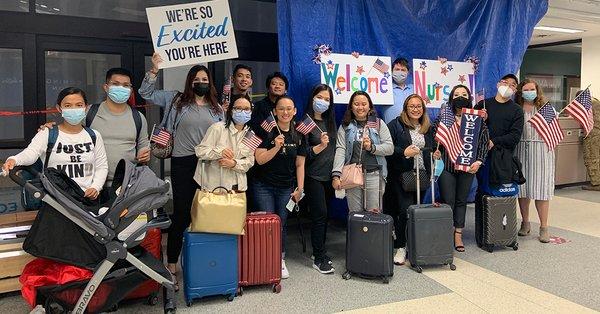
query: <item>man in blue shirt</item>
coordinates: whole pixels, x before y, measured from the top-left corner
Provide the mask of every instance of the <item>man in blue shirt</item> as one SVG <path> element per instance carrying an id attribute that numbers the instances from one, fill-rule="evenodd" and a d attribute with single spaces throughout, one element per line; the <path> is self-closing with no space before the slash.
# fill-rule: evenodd
<path id="1" fill-rule="evenodd" d="M 393 88 L 394 98 L 394 104 L 390 106 L 383 106 L 384 117 L 384 121 L 388 123 L 400 115 L 403 109 L 405 99 L 410 95 L 414 93 L 414 89 L 412 84 L 407 84 L 407 80 L 410 70 L 408 59 L 402 58 L 397 58 L 392 65 Z"/>

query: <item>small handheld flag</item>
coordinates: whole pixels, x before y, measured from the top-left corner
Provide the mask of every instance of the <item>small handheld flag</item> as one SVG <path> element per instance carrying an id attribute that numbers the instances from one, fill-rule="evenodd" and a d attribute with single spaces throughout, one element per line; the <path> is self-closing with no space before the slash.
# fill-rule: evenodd
<path id="1" fill-rule="evenodd" d="M 248 130 L 241 142 L 253 151 L 256 150 L 261 143 L 262 143 L 262 139 L 255 134 L 252 130 Z"/>
<path id="2" fill-rule="evenodd" d="M 305 117 L 301 122 L 296 125 L 296 130 L 304 135 L 306 135 L 310 133 L 313 129 L 317 127 L 316 123 L 313 120 L 309 115 L 305 115 Z"/>
<path id="3" fill-rule="evenodd" d="M 154 127 L 153 130 L 152 134 L 150 138 L 150 141 L 155 143 L 161 146 L 166 147 L 168 144 L 170 140 L 171 136 L 171 134 L 163 128 L 158 128 Z"/>
<path id="4" fill-rule="evenodd" d="M 384 74 L 386 72 L 389 70 L 389 66 L 380 59 L 378 57 L 373 66 L 373 68 L 377 69 L 379 71 Z"/>
<path id="5" fill-rule="evenodd" d="M 558 119 L 558 115 L 550 103 L 546 103 L 546 104 L 542 106 L 534 116 L 528 121 L 538 133 L 545 143 L 550 151 L 554 150 L 555 147 L 561 142 L 564 137 L 564 135 L 560 127 Z"/>
<path id="6" fill-rule="evenodd" d="M 590 91 L 588 87 L 575 98 L 564 110 L 568 112 L 570 116 L 574 118 L 583 128 L 587 136 L 593 128 L 594 125 L 593 116 L 592 104 Z"/>
<path id="7" fill-rule="evenodd" d="M 276 126 L 276 122 L 272 113 L 261 123 L 261 126 L 265 131 L 270 132 L 271 132 L 274 127 Z"/>
<path id="8" fill-rule="evenodd" d="M 458 156 L 461 150 L 462 142 L 459 135 L 460 127 L 459 123 L 456 121 L 454 113 L 451 107 L 447 103 L 442 109 L 440 115 L 440 119 L 435 137 L 435 140 L 439 143 L 444 146 L 452 162 L 455 163 Z"/>
<path id="9" fill-rule="evenodd" d="M 366 126 L 368 128 L 379 129 L 379 120 L 375 114 L 372 114 L 368 116 Z"/>

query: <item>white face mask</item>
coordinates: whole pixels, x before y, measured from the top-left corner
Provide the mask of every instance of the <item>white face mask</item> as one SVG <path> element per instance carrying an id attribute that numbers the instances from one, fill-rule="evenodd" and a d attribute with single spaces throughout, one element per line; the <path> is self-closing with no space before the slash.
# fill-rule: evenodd
<path id="1" fill-rule="evenodd" d="M 514 91 L 508 86 L 504 85 L 502 85 L 498 87 L 498 92 L 500 95 L 501 96 L 505 98 L 509 98 L 513 95 Z"/>

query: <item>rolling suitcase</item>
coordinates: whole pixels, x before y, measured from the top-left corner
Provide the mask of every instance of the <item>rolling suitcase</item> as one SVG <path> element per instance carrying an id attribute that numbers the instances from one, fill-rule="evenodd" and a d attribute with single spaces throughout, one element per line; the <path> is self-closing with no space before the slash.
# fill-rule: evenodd
<path id="1" fill-rule="evenodd" d="M 476 205 L 475 215 L 476 229 L 476 240 L 479 247 L 489 252 L 493 252 L 495 246 L 500 246 L 511 247 L 515 250 L 518 250 L 518 242 L 517 238 L 518 233 L 516 207 L 516 196 L 506 197 L 496 197 L 487 195 L 479 196 Z"/>
<path id="2" fill-rule="evenodd" d="M 394 226 L 392 217 L 386 214 L 378 213 L 374 213 L 365 210 L 361 212 L 351 212 L 348 217 L 346 247 L 346 271 L 341 277 L 346 280 L 351 278 L 353 274 L 367 278 L 381 278 L 383 282 L 387 284 L 393 275 L 393 254 Z M 363 190 L 363 209 L 366 209 L 366 186 Z M 379 196 L 379 204 L 381 207 L 382 202 L 381 181 L 380 177 Z"/>
<path id="3" fill-rule="evenodd" d="M 238 236 L 234 235 L 199 233 L 194 233 L 186 231 L 184 234 L 182 256 L 181 262 L 182 266 L 184 283 L 184 295 L 187 306 L 191 306 L 194 299 L 200 298 L 213 295 L 228 295 L 228 301 L 232 301 L 236 295 L 238 283 Z"/>
<path id="4" fill-rule="evenodd" d="M 243 286 L 264 285 L 272 285 L 272 289 L 275 294 L 281 291 L 281 234 L 281 221 L 278 215 L 262 212 L 255 212 L 247 215 L 246 220 L 245 234 L 239 237 L 239 262 L 238 266 L 239 278 L 239 286 L 238 295 L 243 295 Z"/>
<path id="5" fill-rule="evenodd" d="M 417 187 L 417 204 L 409 206 L 407 210 L 407 255 L 412 269 L 420 273 L 422 272 L 422 266 L 433 265 L 449 265 L 451 270 L 455 270 L 456 266 L 453 263 L 453 213 L 451 207 L 446 204 L 440 204 L 435 202 L 435 181 L 432 175 L 431 181 L 432 204 L 420 204 L 419 171 L 416 171 L 417 177 L 416 181 Z M 431 159 L 432 167 L 433 170 L 433 159 Z M 414 159 L 417 164 L 418 159 Z"/>

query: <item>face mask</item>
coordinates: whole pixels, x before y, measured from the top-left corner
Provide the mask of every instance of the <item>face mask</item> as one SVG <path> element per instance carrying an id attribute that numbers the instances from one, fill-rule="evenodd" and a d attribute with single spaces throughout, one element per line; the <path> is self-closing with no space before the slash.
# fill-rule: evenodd
<path id="1" fill-rule="evenodd" d="M 405 82 L 407 77 L 407 73 L 402 71 L 393 71 L 392 75 L 393 77 L 394 82 L 396 82 L 396 84 L 401 84 Z"/>
<path id="2" fill-rule="evenodd" d="M 322 99 L 316 98 L 314 98 L 313 103 L 313 108 L 316 113 L 320 113 L 320 114 L 328 110 L 329 106 L 329 102 L 326 101 Z"/>
<path id="3" fill-rule="evenodd" d="M 522 94 L 523 98 L 527 101 L 530 102 L 534 101 L 537 96 L 537 91 L 533 90 L 529 91 L 523 91 Z"/>
<path id="4" fill-rule="evenodd" d="M 470 108 L 471 106 L 471 104 L 468 99 L 462 96 L 460 96 L 453 99 L 452 98 L 452 103 L 455 109 L 455 110 L 459 111 L 463 108 Z"/>
<path id="5" fill-rule="evenodd" d="M 130 97 L 131 93 L 131 89 L 121 86 L 110 86 L 108 92 L 108 97 L 114 102 L 120 104 L 127 102 L 127 101 Z"/>
<path id="6" fill-rule="evenodd" d="M 509 87 L 505 85 L 502 85 L 498 87 L 498 93 L 504 98 L 510 98 L 513 94 L 514 93 L 512 89 Z"/>
<path id="7" fill-rule="evenodd" d="M 249 120 L 250 122 L 252 112 L 250 111 L 238 111 L 234 110 L 232 113 L 232 118 L 235 124 L 242 125 L 246 124 Z"/>
<path id="8" fill-rule="evenodd" d="M 441 176 L 442 173 L 444 168 L 444 164 L 443 160 L 439 159 L 437 160 L 435 160 L 434 168 L 435 166 L 434 176 L 437 177 Z"/>
<path id="9" fill-rule="evenodd" d="M 86 117 L 86 113 L 85 108 L 81 107 L 83 108 L 62 109 L 62 116 L 66 122 L 72 125 L 76 125 L 80 124 L 82 120 Z"/>
<path id="10" fill-rule="evenodd" d="M 207 83 L 194 83 L 193 86 L 193 90 L 196 95 L 201 97 L 206 95 L 209 91 L 209 84 Z"/>

